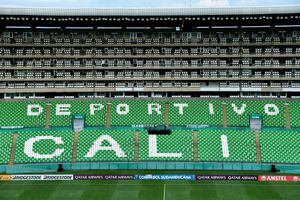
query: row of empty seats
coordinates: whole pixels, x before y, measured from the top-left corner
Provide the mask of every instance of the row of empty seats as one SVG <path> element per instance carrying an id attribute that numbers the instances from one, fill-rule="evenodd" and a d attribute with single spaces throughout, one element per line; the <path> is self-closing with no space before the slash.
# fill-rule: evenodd
<path id="1" fill-rule="evenodd" d="M 258 78 L 256 79 L 265 78 L 300 78 L 300 71 L 298 70 L 286 71 L 282 72 L 276 71 L 257 71 L 245 70 L 241 71 L 235 70 L 211 70 L 189 71 L 167 71 L 163 72 L 148 70 L 150 71 L 104 71 L 106 72 L 98 71 L 61 71 L 58 70 L 54 71 L 18 71 L 12 72 L 4 71 L 0 71 L 0 79 L 59 79 L 82 79 L 105 78 L 158 78 L 162 79 L 175 78 L 232 78 Z"/>
<path id="2" fill-rule="evenodd" d="M 242 83 L 234 82 L 223 82 L 210 84 L 208 85 L 204 82 L 179 82 L 175 81 L 139 82 L 138 81 L 132 82 L 114 82 L 108 83 L 98 82 L 82 81 L 66 82 L 62 81 L 50 82 L 21 82 L 0 82 L 0 89 L 41 89 L 68 88 L 79 88 L 83 89 L 85 88 L 89 89 L 94 88 L 110 88 L 110 90 L 116 89 L 120 91 L 132 91 L 147 88 L 189 88 L 192 90 L 199 88 L 209 89 L 223 91 L 232 88 L 236 89 L 237 91 L 251 89 L 256 89 L 259 91 L 262 87 L 266 91 L 271 91 L 276 88 L 283 90 L 299 90 L 300 86 L 300 82 L 273 82 L 269 83 L 265 82 L 240 82 Z M 265 97 L 277 98 L 277 96 L 269 96 L 257 95 L 251 98 L 258 97 L 264 98 Z M 4 98 L 11 96 L 18 99 L 18 95 L 13 95 L 7 94 Z M 98 96 L 91 95 L 90 99 Z M 114 97 L 121 96 L 116 94 L 115 93 Z M 199 97 L 203 97 L 203 95 L 199 95 Z M 26 98 L 27 94 L 23 97 Z M 133 95 L 132 97 L 137 97 Z M 75 98 L 75 96 L 72 97 Z"/>
<path id="3" fill-rule="evenodd" d="M 261 134 L 260 138 L 261 146 L 262 160 L 265 162 L 270 163 L 300 163 L 300 136 L 299 131 L 263 131 Z"/>
<path id="4" fill-rule="evenodd" d="M 23 61 L 22 60 L 14 61 L 2 59 L 0 62 L 0 68 L 65 68 L 100 68 L 104 69 L 110 67 L 122 67 L 126 68 L 145 67 L 202 67 L 213 66 L 228 67 L 226 66 L 244 67 L 246 68 L 267 66 L 270 67 L 288 67 L 295 66 L 295 67 L 300 65 L 300 60 L 298 59 L 285 60 L 267 59 L 260 60 L 260 59 L 255 60 L 243 59 L 244 60 L 236 59 L 229 60 L 219 59 L 202 59 L 193 60 L 173 59 L 169 60 L 167 59 L 153 60 L 155 59 L 147 60 L 126 60 L 118 59 L 88 60 L 84 59 L 80 61 L 81 60 L 54 60 L 38 59 Z"/>
<path id="5" fill-rule="evenodd" d="M 238 30 L 228 31 L 224 32 L 220 30 L 216 31 L 186 32 L 174 32 L 170 31 L 166 32 L 153 31 L 149 32 L 125 32 L 113 31 L 112 33 L 99 31 L 85 32 L 73 30 L 56 31 L 54 30 L 45 32 L 39 31 L 16 31 L 12 32 L 6 31 L 1 34 L 0 41 L 5 44 L 26 44 L 30 43 L 39 44 L 52 44 L 81 45 L 85 44 L 87 45 L 95 43 L 96 44 L 112 44 L 135 43 L 139 44 L 148 43 L 167 43 L 165 44 L 174 43 L 213 43 L 211 44 L 220 43 L 241 43 L 245 44 L 254 43 L 280 43 L 287 42 L 287 43 L 300 41 L 299 33 L 295 31 L 282 30 L 278 29 L 271 32 L 269 31 L 250 31 L 238 33 Z"/>
<path id="6" fill-rule="evenodd" d="M 208 47 L 188 48 L 189 47 L 181 48 L 153 48 L 149 49 L 143 48 L 139 49 L 127 48 L 89 48 L 80 48 L 76 49 L 72 48 L 52 48 L 48 49 L 42 48 L 12 48 L 0 48 L 0 55 L 9 56 L 38 56 L 36 57 L 43 56 L 66 56 L 85 56 L 89 57 L 103 55 L 142 55 L 154 56 L 157 55 L 221 55 L 249 55 L 247 56 L 256 55 L 270 55 L 268 54 L 277 55 L 300 55 L 300 48 L 286 48 L 282 49 L 278 48 L 258 48 L 252 49 L 235 47 L 233 48 Z"/>

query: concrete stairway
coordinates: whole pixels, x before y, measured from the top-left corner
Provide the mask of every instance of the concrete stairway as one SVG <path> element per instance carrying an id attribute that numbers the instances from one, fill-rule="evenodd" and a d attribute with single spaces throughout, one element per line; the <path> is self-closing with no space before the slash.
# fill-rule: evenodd
<path id="1" fill-rule="evenodd" d="M 260 163 L 262 162 L 261 153 L 260 137 L 260 132 L 256 132 L 256 136 L 255 140 L 256 144 L 257 160 L 257 163 L 261 164 Z"/>
<path id="2" fill-rule="evenodd" d="M 79 133 L 77 132 L 76 131 L 74 135 L 73 148 L 73 157 L 72 161 L 73 163 L 76 162 L 77 158 L 77 151 L 78 143 Z"/>
<path id="3" fill-rule="evenodd" d="M 139 160 L 139 131 L 136 131 L 135 134 L 135 161 L 138 162 Z"/>
<path id="4" fill-rule="evenodd" d="M 10 166 L 13 166 L 14 164 L 14 160 L 16 149 L 17 143 L 18 133 L 14 133 L 13 136 L 11 151 L 9 163 Z"/>
<path id="5" fill-rule="evenodd" d="M 197 162 L 198 160 L 198 142 L 197 135 L 197 131 L 194 131 L 193 134 L 193 139 L 194 153 L 194 161 Z"/>

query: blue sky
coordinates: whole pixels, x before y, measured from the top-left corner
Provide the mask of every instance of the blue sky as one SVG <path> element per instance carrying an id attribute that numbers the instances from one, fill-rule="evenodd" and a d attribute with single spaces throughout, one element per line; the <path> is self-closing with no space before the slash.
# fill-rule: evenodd
<path id="1" fill-rule="evenodd" d="M 84 7 L 89 8 L 163 8 L 198 7 L 221 7 L 244 6 L 269 6 L 292 5 L 300 5 L 300 0 L 0 0 L 1 7 L 56 7 L 60 8 L 64 7 L 69 8 L 80 8 Z"/>

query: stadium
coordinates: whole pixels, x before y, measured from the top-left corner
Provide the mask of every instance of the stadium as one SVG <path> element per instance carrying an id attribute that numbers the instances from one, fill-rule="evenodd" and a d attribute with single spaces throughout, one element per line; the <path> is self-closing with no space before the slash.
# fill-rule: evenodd
<path id="1" fill-rule="evenodd" d="M 300 6 L 280 7 L 145 9 L 87 9 L 0 8 L 0 199 L 100 199 L 207 199 L 298 199 L 300 194 L 300 100 Z"/>

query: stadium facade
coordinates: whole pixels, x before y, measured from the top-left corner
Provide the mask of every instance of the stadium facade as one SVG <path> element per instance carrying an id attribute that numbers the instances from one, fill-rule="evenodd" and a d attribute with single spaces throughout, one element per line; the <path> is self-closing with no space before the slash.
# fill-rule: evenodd
<path id="1" fill-rule="evenodd" d="M 101 97 L 267 97 L 298 98 L 300 89 L 300 32 L 299 27 L 300 7 L 293 7 L 285 7 L 221 8 L 210 9 L 202 8 L 168 9 L 53 9 L 11 8 L 0 8 L 0 21 L 1 27 L 0 40 L 1 44 L 0 53 L 0 98 Z"/>
<path id="2" fill-rule="evenodd" d="M 300 113 L 300 93 L 300 7 L 258 8 L 179 9 L 60 9 L 0 8 L 0 144 L 0 172 L 15 172 L 22 173 L 56 167 L 60 163 L 68 169 L 206 169 L 267 170 L 274 164 L 298 170 L 300 162 Z M 166 131 L 170 134 L 151 134 L 149 130 Z M 37 163 L 44 163 L 41 168 L 35 168 Z"/>

